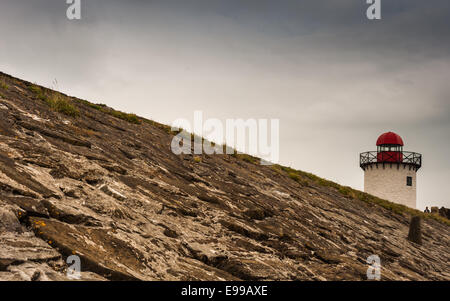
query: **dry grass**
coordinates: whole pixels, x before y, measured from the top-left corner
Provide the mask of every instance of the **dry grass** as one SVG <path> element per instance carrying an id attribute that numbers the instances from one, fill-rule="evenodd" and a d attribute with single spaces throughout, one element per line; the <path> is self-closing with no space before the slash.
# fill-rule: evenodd
<path id="1" fill-rule="evenodd" d="M 70 98 L 62 94 L 52 90 L 46 89 L 45 90 L 40 87 L 36 85 L 32 85 L 28 88 L 34 95 L 37 98 L 43 101 L 53 110 L 72 117 L 77 117 L 79 114 L 79 110 L 75 107 Z"/>
<path id="2" fill-rule="evenodd" d="M 137 117 L 137 115 L 130 113 L 126 113 L 112 109 L 108 112 L 107 113 L 115 117 L 126 121 L 130 123 L 139 124 L 141 124 L 141 120 Z"/>
<path id="3" fill-rule="evenodd" d="M 58 93 L 54 92 L 47 97 L 45 101 L 50 107 L 56 111 L 64 114 L 69 116 L 76 117 L 79 115 L 79 111 L 72 103 L 68 98 Z"/>
<path id="4" fill-rule="evenodd" d="M 0 77 L 0 88 L 4 90 L 8 90 L 9 89 L 9 85 L 7 84 L 5 79 L 2 77 Z"/>
<path id="5" fill-rule="evenodd" d="M 150 125 L 161 129 L 167 133 L 173 135 L 175 135 L 179 133 L 179 131 L 172 131 L 170 126 L 156 122 L 156 121 L 144 118 L 142 118 L 143 122 L 144 122 Z"/>
<path id="6" fill-rule="evenodd" d="M 236 153 L 232 155 L 246 162 L 253 164 L 260 164 L 261 160 L 261 159 L 254 156 L 253 156 L 246 154 L 238 154 L 236 151 Z"/>
<path id="7" fill-rule="evenodd" d="M 104 104 L 96 104 L 89 102 L 85 100 L 78 100 L 82 103 L 94 109 L 102 112 L 112 116 L 119 119 L 135 124 L 141 124 L 142 122 L 135 114 L 122 112 L 108 107 Z"/>

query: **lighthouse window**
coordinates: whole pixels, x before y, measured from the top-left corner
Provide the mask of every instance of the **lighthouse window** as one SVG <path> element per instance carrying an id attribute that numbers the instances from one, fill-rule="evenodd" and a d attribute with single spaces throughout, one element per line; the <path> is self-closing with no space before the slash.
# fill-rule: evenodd
<path id="1" fill-rule="evenodd" d="M 407 186 L 412 186 L 412 177 L 408 176 L 407 179 Z"/>
<path id="2" fill-rule="evenodd" d="M 401 151 L 401 146 L 389 145 L 384 145 L 379 147 L 379 151 L 383 152 L 396 151 Z"/>

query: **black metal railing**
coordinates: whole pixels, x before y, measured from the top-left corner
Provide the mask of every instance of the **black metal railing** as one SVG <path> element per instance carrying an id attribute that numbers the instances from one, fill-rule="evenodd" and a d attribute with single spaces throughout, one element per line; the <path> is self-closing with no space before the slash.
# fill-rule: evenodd
<path id="1" fill-rule="evenodd" d="M 422 166 L 422 155 L 418 153 L 412 152 L 403 151 L 399 152 L 384 152 L 371 151 L 365 152 L 360 154 L 360 166 L 363 168 L 369 164 L 378 163 L 387 163 L 385 164 L 394 163 L 398 163 L 409 164 L 413 165 L 418 169 Z"/>

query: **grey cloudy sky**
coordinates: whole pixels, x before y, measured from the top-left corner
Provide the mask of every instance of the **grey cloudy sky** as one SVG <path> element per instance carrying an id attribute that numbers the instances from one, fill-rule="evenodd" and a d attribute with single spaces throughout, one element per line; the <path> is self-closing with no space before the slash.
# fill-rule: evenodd
<path id="1" fill-rule="evenodd" d="M 391 130 L 401 135 L 406 143 L 405 149 L 420 152 L 424 155 L 424 165 L 418 175 L 418 208 L 434 205 L 450 207 L 450 162 L 449 158 L 450 102 L 450 0 L 382 0 L 382 21 L 368 21 L 365 15 L 366 0 L 156 0 L 142 1 L 82 0 L 82 21 L 67 21 L 65 0 L 0 0 L 0 71 L 47 86 L 56 78 L 62 91 L 91 101 L 98 102 L 168 124 L 179 117 L 192 120 L 194 110 L 203 110 L 205 118 L 280 118 L 280 162 L 359 189 L 363 189 L 363 173 L 358 163 L 360 151 L 375 150 L 375 141 L 380 133 Z"/>

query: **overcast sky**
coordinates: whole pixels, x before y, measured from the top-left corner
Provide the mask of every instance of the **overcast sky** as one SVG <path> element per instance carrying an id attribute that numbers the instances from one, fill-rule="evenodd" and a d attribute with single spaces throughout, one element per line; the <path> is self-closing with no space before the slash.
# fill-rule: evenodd
<path id="1" fill-rule="evenodd" d="M 179 118 L 193 119 L 193 110 L 202 110 L 205 118 L 280 118 L 280 163 L 294 167 L 363 190 L 363 172 L 359 167 L 359 152 L 374 150 L 377 137 L 385 131 L 395 131 L 404 138 L 405 149 L 422 153 L 425 162 L 418 175 L 418 208 L 433 205 L 450 207 L 450 0 L 382 0 L 382 20 L 369 21 L 366 17 L 366 0 L 148 0 L 82 0 L 82 21 L 69 21 L 66 17 L 66 0 L 0 0 L 0 71 L 47 86 L 56 78 L 62 92 L 169 124 Z"/>

